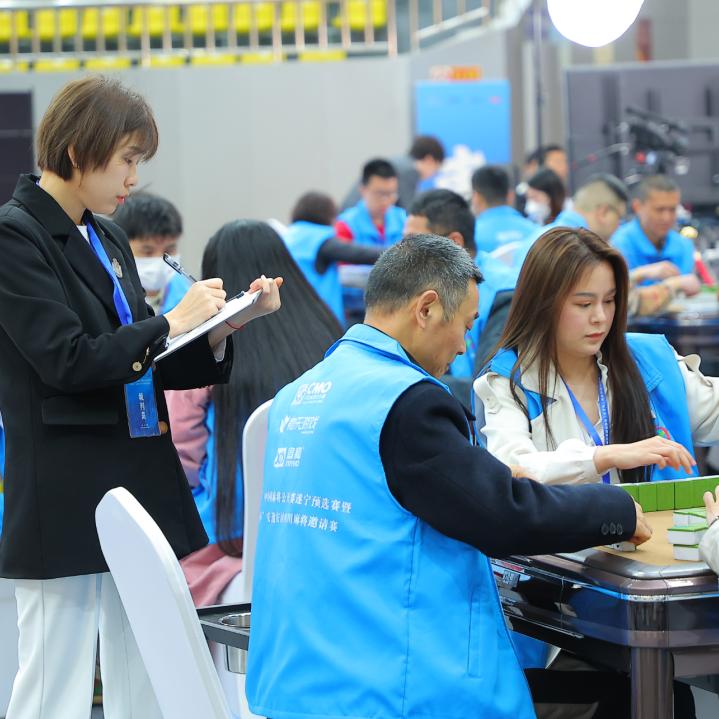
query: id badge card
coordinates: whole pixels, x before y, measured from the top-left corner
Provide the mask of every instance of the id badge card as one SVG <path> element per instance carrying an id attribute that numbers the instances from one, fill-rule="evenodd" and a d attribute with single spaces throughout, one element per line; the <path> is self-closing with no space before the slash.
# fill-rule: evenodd
<path id="1" fill-rule="evenodd" d="M 152 369 L 149 369 L 141 378 L 124 386 L 129 429 L 131 439 L 132 438 L 160 436 L 160 432 L 152 374 Z"/>

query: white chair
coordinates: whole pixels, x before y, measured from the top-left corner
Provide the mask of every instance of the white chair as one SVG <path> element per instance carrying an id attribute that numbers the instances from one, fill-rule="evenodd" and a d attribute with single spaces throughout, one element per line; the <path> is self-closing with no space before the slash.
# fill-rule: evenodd
<path id="1" fill-rule="evenodd" d="M 264 460 L 268 431 L 268 415 L 273 400 L 268 400 L 254 411 L 247 420 L 243 433 L 243 441 L 244 522 L 243 533 L 243 568 L 241 574 L 243 579 L 244 593 L 243 602 L 251 603 L 254 559 L 257 538 L 264 471 Z"/>
<path id="2" fill-rule="evenodd" d="M 171 547 L 155 522 L 130 493 L 125 488 L 116 488 L 106 493 L 96 509 L 96 524 L 102 550 L 116 585 L 163 715 L 175 719 L 229 719 L 230 715 L 185 578 Z"/>
<path id="3" fill-rule="evenodd" d="M 7 579 L 0 579 L 0 717 L 4 717 L 8 707 L 13 683 L 18 667 L 18 635 L 16 602 L 14 591 L 14 581 Z"/>
<path id="4" fill-rule="evenodd" d="M 521 241 L 516 241 L 514 242 L 509 242 L 498 247 L 490 253 L 492 257 L 500 261 L 504 264 L 511 267 L 513 264 L 515 252 L 524 243 Z"/>

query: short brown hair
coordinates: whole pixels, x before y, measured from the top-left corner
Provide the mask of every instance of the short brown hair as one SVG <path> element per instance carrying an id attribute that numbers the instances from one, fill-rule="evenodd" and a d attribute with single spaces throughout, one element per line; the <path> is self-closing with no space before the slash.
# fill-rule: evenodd
<path id="1" fill-rule="evenodd" d="M 37 135 L 38 166 L 43 170 L 48 170 L 67 180 L 71 179 L 73 167 L 68 150 L 73 147 L 75 166 L 81 171 L 105 168 L 118 147 L 127 136 L 136 134 L 143 161 L 149 159 L 156 153 L 158 142 L 158 132 L 152 111 L 143 97 L 115 80 L 104 76 L 90 76 L 69 83 L 62 88 L 51 102 L 41 121 Z"/>

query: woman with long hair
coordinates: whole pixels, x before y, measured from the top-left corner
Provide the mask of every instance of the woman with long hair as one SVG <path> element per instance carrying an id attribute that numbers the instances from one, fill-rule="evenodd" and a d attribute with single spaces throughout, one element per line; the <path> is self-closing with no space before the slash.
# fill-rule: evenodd
<path id="1" fill-rule="evenodd" d="M 533 479 L 547 483 L 634 482 L 685 477 L 697 474 L 692 446 L 719 441 L 719 380 L 701 375 L 698 356 L 679 357 L 663 336 L 627 334 L 628 269 L 620 253 L 590 230 L 561 228 L 548 230 L 531 248 L 523 265 L 505 328 L 493 358 L 475 384 L 475 392 L 484 409 L 484 431 L 489 451 L 507 464 L 521 465 Z M 523 668 L 544 668 L 547 657 L 547 646 L 522 635 L 514 635 L 515 648 Z M 628 700 L 629 692 L 615 673 L 576 672 L 575 682 L 615 687 Z M 675 716 L 688 719 L 695 717 L 693 698 L 687 686 L 675 683 Z M 560 653 L 550 668 L 560 671 L 594 668 Z M 608 525 L 607 542 L 621 529 Z"/>
<path id="2" fill-rule="evenodd" d="M 558 228 L 546 232 L 530 250 L 521 272 L 510 313 L 496 353 L 475 384 L 476 398 L 482 403 L 486 423 L 483 430 L 489 451 L 506 463 L 525 467 L 538 481 L 558 483 L 605 482 L 635 482 L 697 475 L 692 446 L 719 442 L 719 380 L 701 375 L 698 356 L 679 357 L 663 336 L 626 333 L 628 278 L 626 264 L 618 252 L 590 230 Z"/>
<path id="3" fill-rule="evenodd" d="M 197 605 L 212 604 L 241 569 L 243 517 L 242 434 L 245 423 L 256 408 L 275 395 L 277 391 L 321 360 L 327 349 L 343 334 L 337 319 L 311 286 L 276 232 L 263 221 L 239 220 L 224 224 L 208 242 L 202 260 L 202 277 L 221 277 L 229 297 L 248 285 L 247 277 L 257 272 L 284 277 L 282 308 L 263 323 L 264 332 L 256 332 L 252 323 L 243 329 L 228 384 L 195 390 L 168 392 L 168 406 L 173 426 L 173 438 L 193 489 L 193 494 L 211 545 L 189 557 L 182 563 Z"/>

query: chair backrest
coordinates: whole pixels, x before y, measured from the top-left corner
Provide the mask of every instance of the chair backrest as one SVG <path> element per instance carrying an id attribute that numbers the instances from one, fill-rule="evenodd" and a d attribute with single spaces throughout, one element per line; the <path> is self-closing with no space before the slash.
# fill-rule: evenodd
<path id="1" fill-rule="evenodd" d="M 116 585 L 163 715 L 175 719 L 229 719 L 230 713 L 181 568 L 168 542 L 153 519 L 125 488 L 116 488 L 106 493 L 96 509 L 96 523 L 102 550 Z"/>
<path id="2" fill-rule="evenodd" d="M 501 245 L 491 252 L 490 255 L 504 264 L 511 267 L 513 264 L 514 256 L 517 248 L 524 244 L 522 241 L 514 241 L 516 242 L 511 242 Z"/>
<path id="3" fill-rule="evenodd" d="M 262 488 L 264 475 L 264 458 L 268 432 L 268 415 L 273 400 L 268 400 L 254 411 L 246 422 L 243 433 L 244 526 L 243 533 L 243 558 L 242 573 L 244 581 L 244 602 L 251 603 L 254 559 L 257 537 Z"/>

